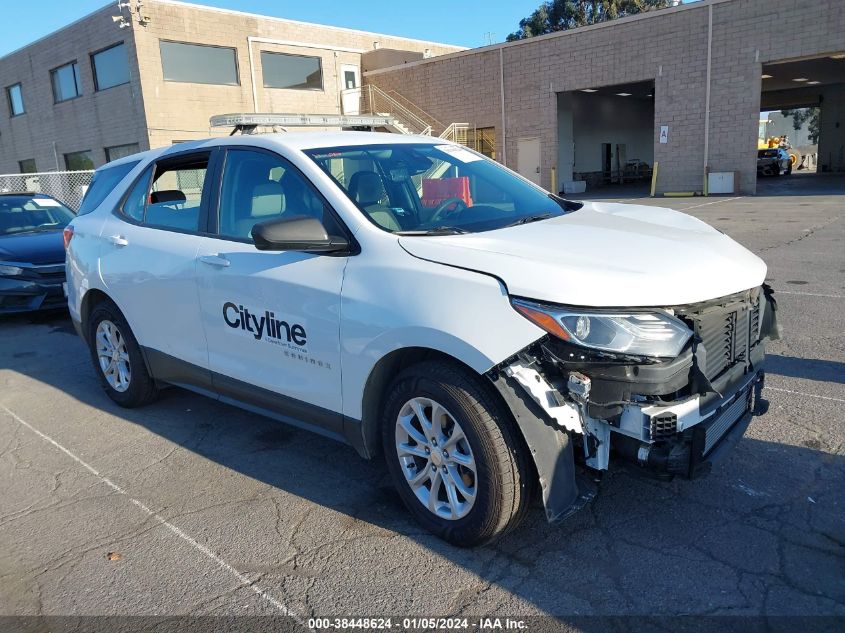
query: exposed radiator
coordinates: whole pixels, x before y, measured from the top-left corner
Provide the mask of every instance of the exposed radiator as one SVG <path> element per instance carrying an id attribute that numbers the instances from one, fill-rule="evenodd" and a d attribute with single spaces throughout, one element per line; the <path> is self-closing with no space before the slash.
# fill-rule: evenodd
<path id="1" fill-rule="evenodd" d="M 759 288 L 749 292 L 725 298 L 722 306 L 717 302 L 710 302 L 704 307 L 698 309 L 694 306 L 689 307 L 684 316 L 693 323 L 694 330 L 706 352 L 701 368 L 707 378 L 713 380 L 735 363 L 747 361 L 751 347 L 759 340 L 760 326 L 760 295 Z"/>

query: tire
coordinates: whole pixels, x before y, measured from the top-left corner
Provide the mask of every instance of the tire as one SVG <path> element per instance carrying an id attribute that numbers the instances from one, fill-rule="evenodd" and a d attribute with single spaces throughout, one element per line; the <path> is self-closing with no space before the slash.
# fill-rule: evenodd
<path id="1" fill-rule="evenodd" d="M 791 175 L 793 171 L 793 163 L 790 161 L 784 173 L 786 175 Z"/>
<path id="2" fill-rule="evenodd" d="M 383 448 L 389 472 L 405 505 L 423 527 L 451 544 L 468 547 L 487 543 L 504 535 L 521 521 L 529 506 L 534 486 L 526 449 L 510 413 L 478 376 L 456 364 L 440 361 L 427 361 L 407 368 L 394 381 L 386 396 L 382 420 Z M 424 434 L 417 411 L 421 411 L 426 422 L 440 419 L 440 433 Z M 437 493 L 433 500 L 429 492 L 438 478 Z M 412 482 L 419 479 L 423 482 L 415 488 Z M 409 426 L 416 431 L 415 435 L 407 432 Z M 433 441 L 440 435 L 439 445 Z"/>
<path id="3" fill-rule="evenodd" d="M 140 348 L 125 318 L 115 304 L 110 301 L 104 301 L 96 306 L 91 313 L 88 324 L 88 336 L 89 348 L 96 373 L 105 392 L 114 402 L 123 407 L 130 408 L 142 406 L 151 402 L 157 397 L 158 391 L 155 383 L 148 373 Z M 125 364 L 126 370 L 121 373 L 118 369 L 120 364 Z M 112 355 L 109 362 L 106 355 L 110 350 Z M 101 355 L 105 361 L 101 365 Z M 110 331 L 115 333 L 109 336 Z"/>
<path id="4" fill-rule="evenodd" d="M 778 163 L 774 165 L 773 171 L 773 175 L 778 177 L 782 175 L 783 171 L 782 166 L 780 162 L 778 162 Z"/>

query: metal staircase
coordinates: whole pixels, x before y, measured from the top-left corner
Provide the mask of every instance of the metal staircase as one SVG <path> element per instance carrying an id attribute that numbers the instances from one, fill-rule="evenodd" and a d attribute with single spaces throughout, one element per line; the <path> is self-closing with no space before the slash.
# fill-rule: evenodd
<path id="1" fill-rule="evenodd" d="M 385 128 L 394 133 L 422 135 L 430 136 L 435 135 L 445 140 L 467 145 L 469 140 L 469 123 L 453 123 L 445 125 L 395 91 L 387 92 L 372 84 L 365 84 L 361 93 L 361 112 L 373 115 L 388 117 L 389 121 Z"/>

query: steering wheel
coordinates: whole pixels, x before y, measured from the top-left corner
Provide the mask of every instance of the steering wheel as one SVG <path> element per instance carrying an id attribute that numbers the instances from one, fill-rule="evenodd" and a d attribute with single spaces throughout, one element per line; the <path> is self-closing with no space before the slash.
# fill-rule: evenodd
<path id="1" fill-rule="evenodd" d="M 441 220 L 447 213 L 448 207 L 455 205 L 455 208 L 449 211 L 448 213 L 456 213 L 460 210 L 468 208 L 468 206 L 464 199 L 459 197 L 451 197 L 443 200 L 435 209 L 429 221 L 430 222 L 435 222 Z"/>

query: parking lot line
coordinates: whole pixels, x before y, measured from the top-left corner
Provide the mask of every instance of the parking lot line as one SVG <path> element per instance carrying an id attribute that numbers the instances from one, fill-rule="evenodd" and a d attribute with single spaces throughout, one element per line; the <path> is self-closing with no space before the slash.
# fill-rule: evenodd
<path id="1" fill-rule="evenodd" d="M 255 593 L 284 614 L 292 618 L 300 625 L 305 627 L 304 623 L 298 615 L 292 611 L 284 604 L 254 585 L 253 581 L 232 566 L 208 548 L 198 542 L 178 527 L 171 523 L 137 499 L 131 496 L 122 488 L 103 475 L 99 471 L 52 438 L 39 430 L 1 403 L 1 408 L 14 420 L 31 431 L 69 457 L 114 491 L 126 497 L 131 503 L 181 539 L 213 561 L 220 567 L 235 577 L 243 587 L 248 587 Z"/>
<path id="2" fill-rule="evenodd" d="M 766 386 L 765 389 L 768 390 L 775 391 L 817 399 L 839 402 L 845 403 L 845 399 L 818 395 L 805 392 L 795 391 L 781 388 Z"/>
<path id="3" fill-rule="evenodd" d="M 685 207 L 681 211 L 688 211 L 686 210 L 717 204 L 737 200 L 742 198 L 744 196 L 738 196 L 736 197 L 728 198 L 724 199 L 720 199 L 713 201 Z"/>
<path id="4" fill-rule="evenodd" d="M 794 291 L 789 291 L 777 289 L 774 291 L 778 294 L 809 296 L 821 297 L 830 298 L 835 298 L 840 299 L 845 298 L 845 295 L 838 295 L 828 294 L 814 293 Z"/>

